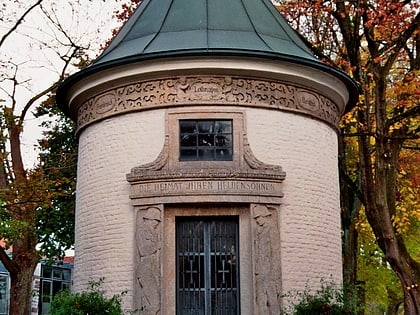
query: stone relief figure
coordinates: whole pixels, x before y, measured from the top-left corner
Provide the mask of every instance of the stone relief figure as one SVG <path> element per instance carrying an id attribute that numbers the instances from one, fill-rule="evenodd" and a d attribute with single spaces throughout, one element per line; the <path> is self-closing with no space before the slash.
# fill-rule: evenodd
<path id="1" fill-rule="evenodd" d="M 136 255 L 137 259 L 136 268 L 136 300 L 138 309 L 142 310 L 142 314 L 160 314 L 161 276 L 160 268 L 161 250 L 161 220 L 162 211 L 157 207 L 148 207 L 150 208 L 139 209 L 137 213 L 136 222 L 136 247 L 137 251 Z"/>
<path id="2" fill-rule="evenodd" d="M 278 211 L 275 207 L 257 204 L 253 206 L 252 211 L 254 233 L 254 243 L 255 265 L 254 269 L 255 275 L 255 280 L 256 314 L 266 315 L 273 314 L 280 314 L 281 306 L 281 278 L 280 255 L 280 233 L 278 223 Z"/>

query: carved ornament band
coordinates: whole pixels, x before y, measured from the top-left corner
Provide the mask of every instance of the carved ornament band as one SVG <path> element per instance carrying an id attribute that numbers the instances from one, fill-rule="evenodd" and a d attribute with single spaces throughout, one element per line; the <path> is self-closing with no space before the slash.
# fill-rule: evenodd
<path id="1" fill-rule="evenodd" d="M 180 76 L 171 78 L 134 83 L 109 90 L 86 101 L 78 109 L 78 130 L 93 122 L 119 114 L 135 111 L 174 106 L 199 105 L 233 105 L 258 107 L 291 111 L 297 112 L 312 116 L 336 127 L 340 118 L 339 108 L 329 99 L 312 91 L 293 85 L 272 81 L 238 77 L 222 76 Z"/>

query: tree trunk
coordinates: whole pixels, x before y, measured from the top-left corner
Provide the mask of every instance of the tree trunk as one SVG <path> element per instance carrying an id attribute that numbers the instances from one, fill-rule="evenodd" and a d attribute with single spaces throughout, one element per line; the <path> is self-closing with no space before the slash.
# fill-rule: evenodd
<path id="1" fill-rule="evenodd" d="M 390 149 L 390 140 L 387 136 L 386 129 L 386 98 L 385 96 L 386 86 L 384 78 L 380 76 L 376 78 L 375 95 L 375 107 L 376 129 L 375 140 L 376 142 L 374 164 L 372 161 L 370 146 L 370 139 L 368 135 L 359 137 L 359 149 L 362 179 L 362 186 L 364 190 L 364 198 L 366 202 L 366 215 L 369 222 L 376 237 L 379 246 L 383 252 L 388 262 L 398 277 L 404 290 L 404 306 L 406 315 L 416 315 L 420 314 L 420 264 L 415 261 L 411 258 L 401 237 L 396 231 L 392 222 L 392 214 L 395 213 L 395 198 L 391 198 L 388 194 L 395 194 L 396 185 L 392 181 L 393 175 L 389 173 L 395 170 L 395 165 L 391 167 L 396 158 L 391 156 L 393 152 Z M 362 125 L 367 127 L 368 131 L 369 122 L 367 118 L 367 113 L 360 111 L 359 116 Z"/>
<path id="2" fill-rule="evenodd" d="M 340 191 L 341 222 L 342 232 L 343 232 L 342 239 L 343 270 L 343 280 L 345 284 L 351 287 L 355 287 L 356 283 L 357 265 L 357 232 L 354 223 L 354 217 L 355 195 L 351 190 L 346 180 L 347 170 L 345 156 L 346 156 L 345 152 L 346 148 L 343 136 L 342 134 L 339 139 L 339 157 Z"/>
<path id="3" fill-rule="evenodd" d="M 16 124 L 12 112 L 9 117 L 10 121 L 9 129 L 11 160 L 13 165 L 14 189 L 10 193 L 9 199 L 18 198 L 16 202 L 12 200 L 8 210 L 13 219 L 25 223 L 20 235 L 13 240 L 13 246 L 12 259 L 14 267 L 9 271 L 11 279 L 10 298 L 10 306 L 9 315 L 28 315 L 30 310 L 30 301 L 32 288 L 33 274 L 39 258 L 36 249 L 37 238 L 35 228 L 35 211 L 37 204 L 32 199 L 34 193 L 28 184 L 28 180 L 22 158 L 20 137 L 22 129 L 20 124 Z"/>
<path id="4" fill-rule="evenodd" d="M 356 301 L 360 304 L 364 304 L 365 302 L 364 290 L 361 289 L 357 280 L 358 237 L 358 232 L 356 228 L 355 221 L 358 215 L 361 204 L 362 198 L 360 195 L 360 190 L 349 176 L 348 164 L 346 162 L 346 143 L 344 137 L 345 132 L 342 130 L 339 140 L 339 163 L 340 185 L 340 197 L 341 217 L 342 239 L 343 273 L 343 281 L 345 288 L 344 294 L 349 301 Z"/>
<path id="5" fill-rule="evenodd" d="M 26 315 L 30 314 L 30 301 L 32 288 L 33 274 L 38 261 L 38 256 L 34 248 L 24 248 L 32 242 L 23 241 L 28 237 L 24 237 L 22 242 L 22 238 L 15 242 L 13 250 L 13 261 L 18 268 L 17 272 L 10 273 L 11 278 L 10 301 L 10 308 L 9 315 Z"/>
<path id="6" fill-rule="evenodd" d="M 370 210 L 367 214 L 369 222 L 377 238 L 378 245 L 384 253 L 387 260 L 391 267 L 397 275 L 404 291 L 404 307 L 406 315 L 416 315 L 420 314 L 420 292 L 419 288 L 420 278 L 420 264 L 413 260 L 408 253 L 402 239 L 396 235 L 390 218 L 383 215 L 383 210 L 379 207 Z"/>
<path id="7" fill-rule="evenodd" d="M 357 283 L 357 239 L 357 232 L 353 225 L 348 228 L 343 229 L 343 278 L 344 284 L 350 286 L 350 288 L 355 288 Z"/>
<path id="8" fill-rule="evenodd" d="M 35 267 L 30 266 L 26 266 L 20 270 L 18 274 L 12 274 L 11 277 L 10 302 L 10 308 L 9 315 L 26 315 L 30 314 L 31 283 L 32 285 L 33 274 Z"/>
<path id="9" fill-rule="evenodd" d="M 404 290 L 404 309 L 406 315 L 416 315 L 420 314 L 420 264 L 413 260 L 405 249 L 405 246 L 397 245 L 395 249 L 391 247 L 389 251 L 386 255 L 388 261 L 393 269 L 395 270 Z M 396 244 L 401 243 L 397 241 Z"/>

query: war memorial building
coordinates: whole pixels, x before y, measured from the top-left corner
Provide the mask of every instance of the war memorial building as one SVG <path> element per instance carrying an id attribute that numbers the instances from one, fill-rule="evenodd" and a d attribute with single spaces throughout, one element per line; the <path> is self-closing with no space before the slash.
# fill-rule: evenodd
<path id="1" fill-rule="evenodd" d="M 107 294 L 116 294 L 128 289 L 124 307 L 141 310 L 140 314 L 233 314 L 254 315 L 279 314 L 285 293 L 320 284 L 320 279 L 342 282 L 339 189 L 337 158 L 337 134 L 339 118 L 354 102 L 357 87 L 348 76 L 318 60 L 268 0 L 144 0 L 103 53 L 88 67 L 68 78 L 59 88 L 57 98 L 62 109 L 77 122 L 79 143 L 74 284 L 75 290 L 84 290 L 88 281 L 104 277 Z"/>

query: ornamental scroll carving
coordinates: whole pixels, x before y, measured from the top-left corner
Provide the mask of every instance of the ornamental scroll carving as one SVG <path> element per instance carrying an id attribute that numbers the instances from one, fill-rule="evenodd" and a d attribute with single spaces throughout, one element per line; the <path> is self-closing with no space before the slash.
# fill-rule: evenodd
<path id="1" fill-rule="evenodd" d="M 329 99 L 312 91 L 293 85 L 273 81 L 239 77 L 225 76 L 180 76 L 176 77 L 133 83 L 108 90 L 85 101 L 78 109 L 78 130 L 93 122 L 115 115 L 129 112 L 163 107 L 197 105 L 203 104 L 212 105 L 233 105 L 259 107 L 299 112 L 320 119 L 333 126 L 337 126 L 340 116 L 339 108 Z"/>

